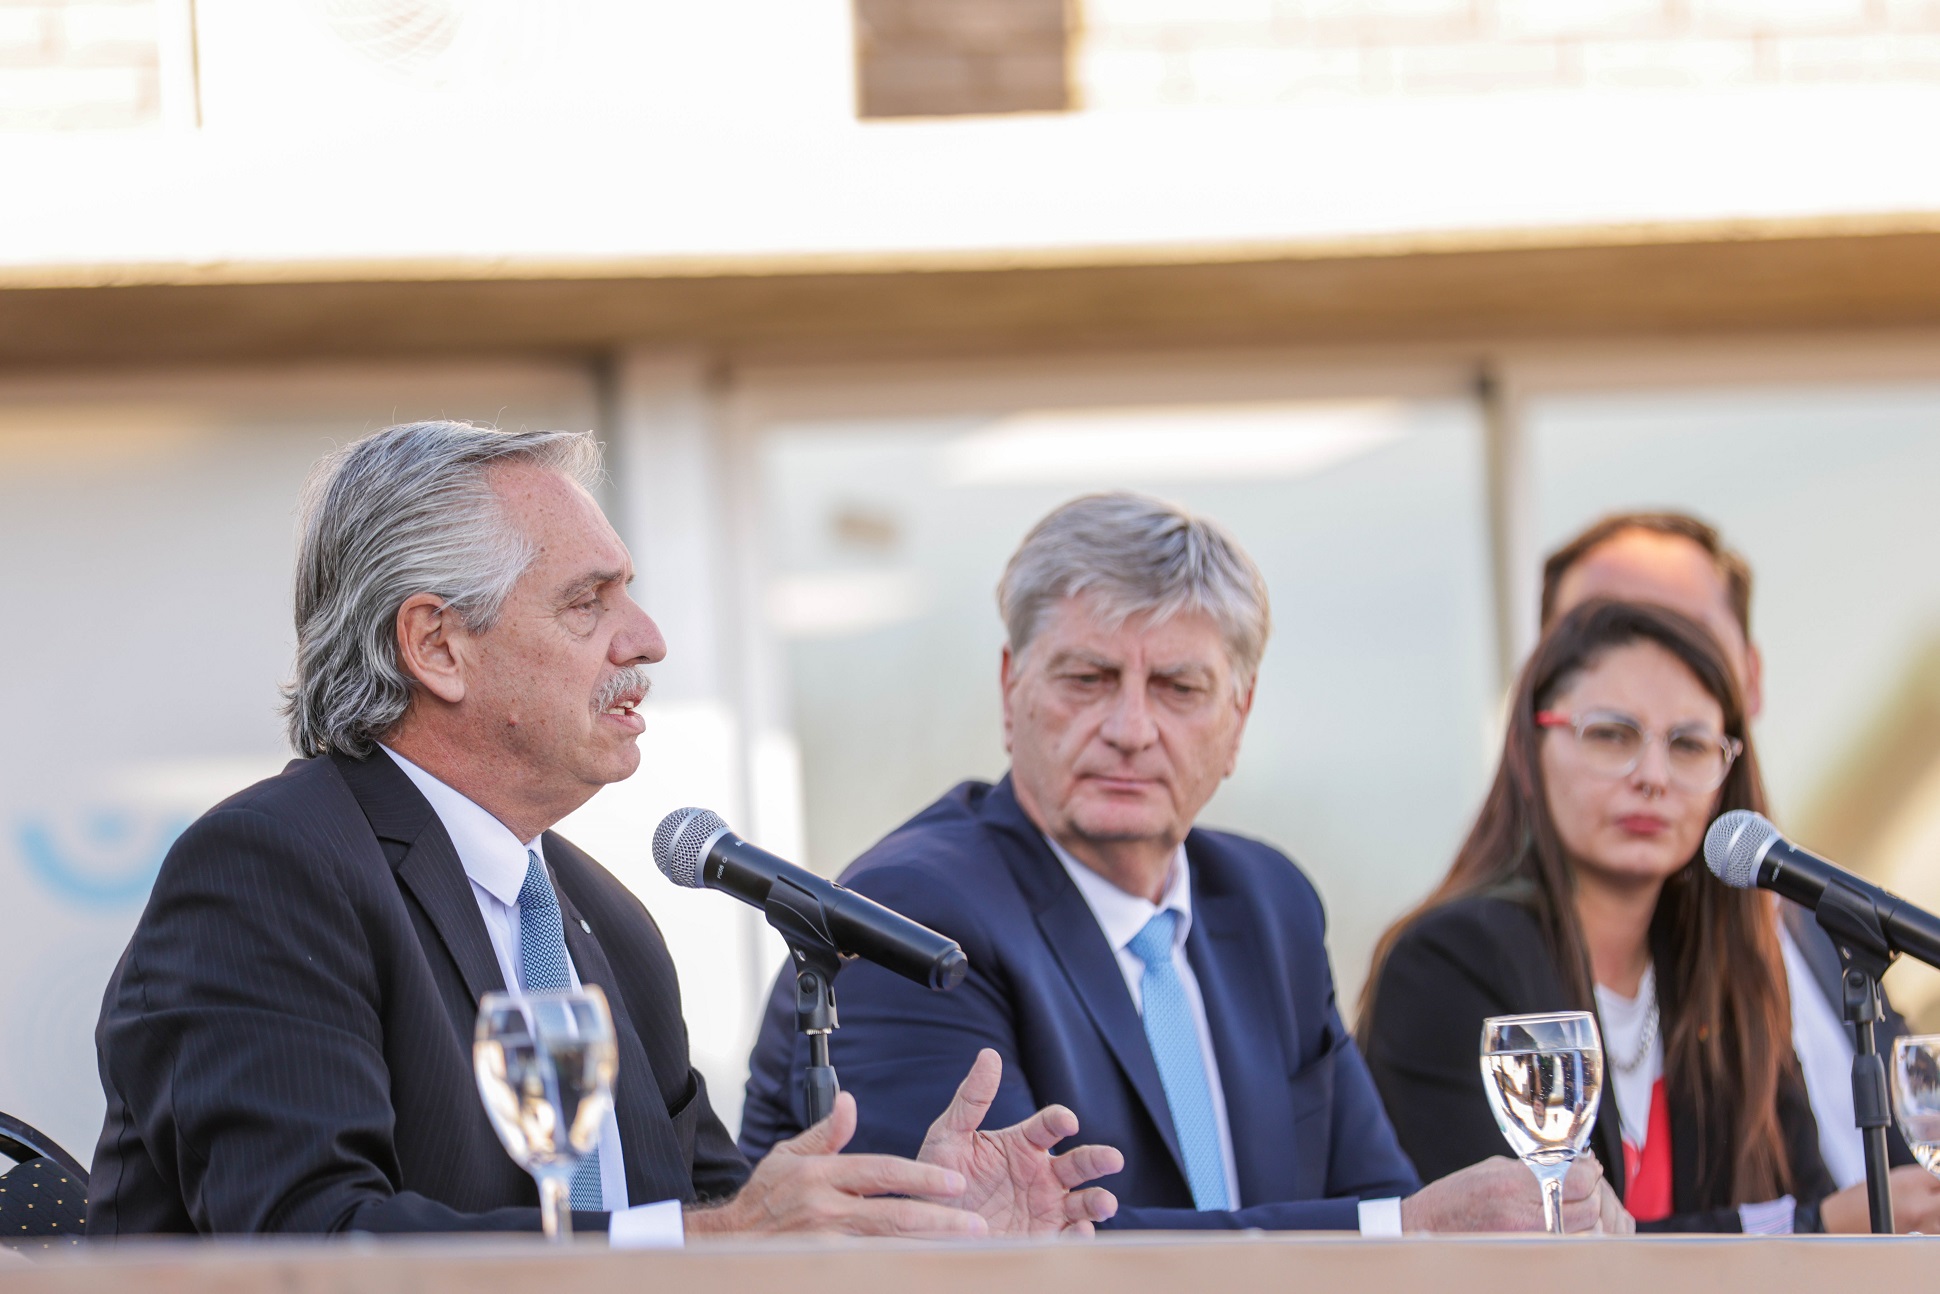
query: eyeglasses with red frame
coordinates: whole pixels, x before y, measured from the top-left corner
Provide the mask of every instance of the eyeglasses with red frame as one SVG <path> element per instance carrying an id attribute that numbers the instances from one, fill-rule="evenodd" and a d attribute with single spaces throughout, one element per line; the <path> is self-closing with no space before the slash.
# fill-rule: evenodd
<path id="1" fill-rule="evenodd" d="M 1720 787 L 1743 748 L 1743 742 L 1699 725 L 1678 725 L 1659 735 L 1621 712 L 1599 710 L 1575 714 L 1544 709 L 1533 716 L 1538 727 L 1571 730 L 1587 765 L 1598 774 L 1614 778 L 1629 777 L 1640 765 L 1647 747 L 1660 739 L 1665 749 L 1668 780 L 1676 788 L 1693 793 L 1707 793 Z"/>

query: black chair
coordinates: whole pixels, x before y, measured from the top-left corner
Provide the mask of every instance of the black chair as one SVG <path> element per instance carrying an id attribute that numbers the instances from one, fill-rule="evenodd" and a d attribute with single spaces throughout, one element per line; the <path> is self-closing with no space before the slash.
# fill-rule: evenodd
<path id="1" fill-rule="evenodd" d="M 13 1117 L 0 1112 L 0 1155 L 16 1161 L 14 1167 L 0 1177 L 0 1246 L 15 1249 L 46 1249 L 80 1244 L 85 1232 L 88 1174 L 76 1159 L 45 1134 Z"/>

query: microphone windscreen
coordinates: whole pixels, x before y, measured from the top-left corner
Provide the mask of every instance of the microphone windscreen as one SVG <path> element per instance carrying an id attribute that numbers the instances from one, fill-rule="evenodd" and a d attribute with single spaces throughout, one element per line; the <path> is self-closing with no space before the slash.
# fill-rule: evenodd
<path id="1" fill-rule="evenodd" d="M 1709 869 L 1726 884 L 1734 888 L 1750 888 L 1756 885 L 1757 868 L 1771 844 L 1781 833 L 1768 819 L 1751 810 L 1734 810 L 1719 816 L 1707 831 L 1703 852 Z"/>
<path id="2" fill-rule="evenodd" d="M 700 868 L 708 848 L 717 837 L 728 830 L 727 823 L 718 815 L 703 808 L 687 807 L 668 814 L 657 827 L 652 842 L 652 853 L 657 867 L 672 883 L 683 887 L 698 888 L 703 886 Z"/>

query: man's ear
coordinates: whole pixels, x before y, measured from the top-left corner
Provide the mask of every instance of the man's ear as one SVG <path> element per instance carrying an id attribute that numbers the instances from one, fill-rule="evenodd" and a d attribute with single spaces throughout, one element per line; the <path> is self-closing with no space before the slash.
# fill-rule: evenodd
<path id="1" fill-rule="evenodd" d="M 1246 724 L 1255 697 L 1257 684 L 1257 674 L 1254 679 L 1237 695 L 1235 703 L 1238 714 L 1238 721 L 1227 763 L 1223 776 L 1229 778 L 1235 772 Z"/>
<path id="2" fill-rule="evenodd" d="M 397 612 L 396 625 L 400 667 L 430 694 L 447 703 L 456 704 L 463 700 L 466 690 L 461 654 L 453 640 L 463 637 L 462 623 L 447 609 L 444 600 L 431 594 L 417 594 L 406 600 Z"/>
<path id="3" fill-rule="evenodd" d="M 1747 720 L 1757 719 L 1762 709 L 1762 655 L 1755 644 L 1747 642 L 1745 676 L 1742 681 Z"/>

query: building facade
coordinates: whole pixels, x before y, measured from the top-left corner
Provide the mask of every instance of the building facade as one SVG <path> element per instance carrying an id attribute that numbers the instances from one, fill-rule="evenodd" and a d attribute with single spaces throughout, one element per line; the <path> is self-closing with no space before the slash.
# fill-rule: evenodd
<path id="1" fill-rule="evenodd" d="M 646 844 L 661 813 L 702 803 L 772 850 L 831 872 L 961 777 L 1001 775 L 994 587 L 1004 558 L 1036 516 L 1079 491 L 1125 485 L 1175 498 L 1229 523 L 1267 571 L 1277 622 L 1241 767 L 1208 816 L 1293 852 L 1327 896 L 1344 1002 L 1356 995 L 1373 937 L 1445 868 L 1491 771 L 1503 685 L 1533 638 L 1540 554 L 1609 509 L 1686 506 L 1715 521 L 1755 562 L 1769 706 L 1757 732 L 1784 826 L 1922 903 L 1940 903 L 1940 689 L 1940 523 L 1926 496 L 1940 473 L 1940 176 L 1926 125 L 1940 108 L 1940 7 L 1906 0 L 1611 0 L 1556 6 L 1501 0 L 857 0 L 749 0 L 706 7 L 634 0 L 0 0 L 0 586 L 10 607 L 1 690 L 16 735 L 0 779 L 0 884 L 13 916 L 0 955 L 0 1103 L 86 1154 L 99 1119 L 90 1033 L 100 993 L 168 841 L 197 812 L 288 758 L 275 709 L 293 646 L 287 599 L 295 497 L 309 465 L 334 444 L 397 420 L 433 416 L 596 429 L 609 449 L 607 498 L 672 648 L 651 702 L 644 768 L 564 827 L 641 891 L 681 958 L 696 1053 L 732 1115 L 757 1003 L 780 959 L 751 910 L 660 881 Z M 1940 992 L 1909 967 L 1901 1002 L 1935 1024 Z"/>

